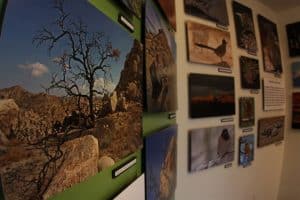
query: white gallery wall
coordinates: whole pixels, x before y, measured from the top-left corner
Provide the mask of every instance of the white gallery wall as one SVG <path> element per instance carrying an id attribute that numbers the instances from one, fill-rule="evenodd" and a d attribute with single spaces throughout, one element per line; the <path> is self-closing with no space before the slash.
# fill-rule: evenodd
<path id="1" fill-rule="evenodd" d="M 227 6 L 230 24 L 229 29 L 231 37 L 232 54 L 234 63 L 233 72 L 232 74 L 219 73 L 217 67 L 207 65 L 190 63 L 187 59 L 186 30 L 185 25 L 187 20 L 215 27 L 214 23 L 184 14 L 184 5 L 183 0 L 176 0 L 177 29 L 176 36 L 177 45 L 178 103 L 177 122 L 179 126 L 178 135 L 178 177 L 176 193 L 176 200 L 277 200 L 284 157 L 285 142 L 277 145 L 271 145 L 260 148 L 255 148 L 255 155 L 253 163 L 250 167 L 244 168 L 238 166 L 238 143 L 239 137 L 250 133 L 243 133 L 239 126 L 239 114 L 238 101 L 239 97 L 247 96 L 255 98 L 255 112 L 256 122 L 252 133 L 254 133 L 257 141 L 257 119 L 273 116 L 286 115 L 286 110 L 265 112 L 263 111 L 262 96 L 262 89 L 256 94 L 251 94 L 249 90 L 241 90 L 239 59 L 242 55 L 259 59 L 261 79 L 275 76 L 269 73 L 264 73 L 260 38 L 257 19 L 257 15 L 261 14 L 279 25 L 280 15 L 255 0 L 239 0 L 237 1 L 253 9 L 254 22 L 258 47 L 257 56 L 250 56 L 243 50 L 237 48 L 236 36 L 232 11 L 232 0 L 227 0 Z M 216 75 L 235 76 L 236 114 L 234 117 L 234 122 L 225 123 L 221 123 L 222 117 L 195 119 L 189 119 L 188 94 L 188 77 L 189 73 L 211 74 Z M 196 128 L 220 126 L 229 124 L 235 124 L 235 158 L 231 168 L 224 169 L 224 165 L 193 173 L 188 173 L 188 131 Z M 283 62 L 283 74 L 282 78 L 284 82 L 287 74 L 287 56 L 285 44 L 286 38 L 284 31 L 279 31 L 279 37 Z"/>
<path id="2" fill-rule="evenodd" d="M 287 111 L 286 115 L 287 119 L 287 131 L 285 135 L 285 145 L 284 152 L 283 167 L 278 200 L 296 200 L 300 199 L 300 172 L 299 174 L 300 166 L 300 155 L 299 157 L 300 149 L 300 130 L 291 129 L 292 105 L 292 93 L 300 91 L 299 89 L 293 89 L 292 85 L 291 66 L 292 63 L 297 61 L 298 62 L 300 61 L 300 57 L 293 58 L 289 57 L 288 52 L 288 46 L 286 42 L 287 38 L 285 25 L 288 24 L 300 21 L 300 6 L 287 10 L 278 13 L 279 19 L 281 25 L 282 45 L 283 51 L 282 56 L 284 59 L 284 64 L 286 75 L 287 107 Z"/>

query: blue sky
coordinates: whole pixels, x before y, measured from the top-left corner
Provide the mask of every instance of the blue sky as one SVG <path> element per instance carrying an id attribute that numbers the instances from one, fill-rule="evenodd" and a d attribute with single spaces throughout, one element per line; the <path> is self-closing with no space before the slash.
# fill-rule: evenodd
<path id="1" fill-rule="evenodd" d="M 47 46 L 36 47 L 32 42 L 33 37 L 39 29 L 45 26 L 49 27 L 57 17 L 57 12 L 53 8 L 53 0 L 9 0 L 4 20 L 2 34 L 0 40 L 0 88 L 10 87 L 15 85 L 19 85 L 32 92 L 39 92 L 43 91 L 41 85 L 45 86 L 49 85 L 51 74 L 58 70 L 57 65 L 52 62 L 53 58 L 57 57 L 64 48 L 63 44 L 52 51 L 51 55 L 48 55 Z M 108 36 L 114 48 L 118 48 L 121 52 L 121 56 L 118 62 L 112 62 L 112 72 L 114 84 L 118 82 L 121 70 L 124 66 L 125 59 L 131 48 L 133 43 L 133 38 L 119 25 L 109 19 L 85 0 L 66 0 L 66 10 L 76 19 L 81 19 L 87 25 L 90 32 L 98 31 L 103 32 Z M 52 25 L 50 30 L 55 30 Z"/>

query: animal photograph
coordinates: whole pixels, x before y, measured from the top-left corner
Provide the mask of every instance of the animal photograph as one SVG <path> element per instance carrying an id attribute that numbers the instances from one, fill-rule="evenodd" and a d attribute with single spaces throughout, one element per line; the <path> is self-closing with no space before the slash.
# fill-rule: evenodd
<path id="1" fill-rule="evenodd" d="M 293 83 L 293 87 L 297 88 L 300 87 L 300 62 L 293 62 L 291 68 L 292 66 L 292 73 Z"/>
<path id="2" fill-rule="evenodd" d="M 153 113 L 158 112 L 168 112 L 177 110 L 177 94 L 176 57 L 176 44 L 173 32 L 169 30 L 168 23 L 162 15 L 157 7 L 152 0 L 147 0 L 146 3 L 145 36 L 145 60 L 146 66 L 145 70 L 146 76 L 146 110 Z"/>
<path id="3" fill-rule="evenodd" d="M 273 117 L 260 119 L 258 122 L 258 147 L 261 147 L 269 145 L 283 140 L 284 138 L 284 124 L 285 118 L 284 116 L 281 116 L 277 117 Z"/>
<path id="4" fill-rule="evenodd" d="M 280 50 L 278 33 L 276 24 L 271 21 L 268 19 L 260 15 L 258 15 L 258 21 L 260 34 L 262 49 L 263 55 L 264 71 L 267 72 L 279 74 L 283 73 L 282 72 L 282 68 L 281 55 Z"/>
<path id="5" fill-rule="evenodd" d="M 142 7 L 143 3 L 144 0 L 120 0 L 121 3 L 130 11 L 136 16 L 139 18 L 141 18 Z"/>
<path id="6" fill-rule="evenodd" d="M 239 61 L 240 63 L 240 69 L 241 83 L 241 87 L 244 89 L 251 89 L 256 90 L 260 89 L 260 80 L 259 65 L 259 61 L 256 59 L 248 58 L 250 57 L 241 56 Z"/>
<path id="7" fill-rule="evenodd" d="M 233 68 L 232 50 L 230 36 L 229 32 L 190 21 L 186 23 L 187 32 L 188 50 L 188 61 L 192 62 L 204 64 L 213 65 L 226 68 Z"/>
<path id="8" fill-rule="evenodd" d="M 238 47 L 252 52 L 256 52 L 257 50 L 256 36 L 255 33 L 253 18 L 252 10 L 249 8 L 237 2 L 233 1 L 233 9 L 235 25 L 237 41 Z"/>
<path id="9" fill-rule="evenodd" d="M 242 97 L 239 99 L 239 103 L 240 109 L 239 108 L 240 114 L 239 126 L 243 128 L 246 127 L 254 126 L 255 120 L 255 109 L 254 98 L 252 97 Z"/>
<path id="10" fill-rule="evenodd" d="M 296 92 L 292 94 L 292 128 L 296 129 L 300 129 L 300 93 L 298 92 Z"/>
<path id="11" fill-rule="evenodd" d="M 246 135 L 248 136 L 244 136 L 240 137 L 239 142 L 239 165 L 243 166 L 244 167 L 251 165 L 251 164 L 254 159 L 254 147 L 255 149 L 254 140 L 254 135 Z"/>
<path id="12" fill-rule="evenodd" d="M 295 23 L 286 25 L 286 29 L 288 42 L 289 52 L 290 57 L 293 57 L 300 56 L 300 36 L 299 38 L 300 32 L 300 22 Z"/>
<path id="13" fill-rule="evenodd" d="M 185 13 L 191 15 L 208 20 L 214 22 L 223 26 L 228 26 L 229 24 L 228 15 L 227 11 L 226 0 L 184 0 L 184 5 Z"/>
<path id="14" fill-rule="evenodd" d="M 1 38 L 0 49 L 0 174 L 3 193 L 5 199 L 41 200 L 51 198 L 77 184 L 83 182 L 142 148 L 142 79 L 143 75 L 142 60 L 143 48 L 140 42 L 136 40 L 118 24 L 114 22 L 85 0 L 72 1 L 68 0 L 28 0 L 24 1 L 14 0 L 9 0 L 7 7 Z"/>
<path id="15" fill-rule="evenodd" d="M 199 74 L 189 74 L 189 108 L 190 114 L 189 112 L 191 118 L 199 118 L 219 116 L 227 116 L 235 114 L 235 99 L 234 78 L 226 76 L 219 76 Z"/>
<path id="16" fill-rule="evenodd" d="M 160 6 L 168 20 L 171 25 L 176 32 L 176 15 L 175 0 L 157 0 Z"/>
<path id="17" fill-rule="evenodd" d="M 189 171 L 192 172 L 203 170 L 216 166 L 228 163 L 234 161 L 234 145 L 235 141 L 234 126 L 232 125 L 226 125 L 228 126 L 223 126 L 207 128 L 196 129 L 189 132 Z"/>
<path id="18" fill-rule="evenodd" d="M 169 127 L 151 135 L 145 138 L 145 163 L 146 185 L 146 200 L 169 200 L 173 199 L 177 182 L 177 125 L 172 125 L 174 126 Z"/>

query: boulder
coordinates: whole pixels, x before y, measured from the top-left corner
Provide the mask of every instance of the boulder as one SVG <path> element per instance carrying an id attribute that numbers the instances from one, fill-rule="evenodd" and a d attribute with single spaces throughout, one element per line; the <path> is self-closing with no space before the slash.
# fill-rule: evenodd
<path id="1" fill-rule="evenodd" d="M 3 134 L 7 137 L 8 137 L 10 133 L 12 128 L 16 125 L 18 121 L 18 117 L 19 111 L 20 110 L 18 106 L 13 99 L 4 99 L 0 100 L 0 129 L 2 132 L 1 136 Z"/>
<path id="2" fill-rule="evenodd" d="M 18 106 L 13 99 L 3 99 L 1 100 L 0 101 L 0 115 L 8 113 L 8 112 L 13 110 L 18 111 L 19 111 L 19 107 Z"/>
<path id="3" fill-rule="evenodd" d="M 117 108 L 118 99 L 117 92 L 115 91 L 111 94 L 110 99 L 110 108 L 112 109 L 110 109 L 113 114 L 116 110 Z"/>
<path id="4" fill-rule="evenodd" d="M 111 157 L 107 156 L 103 156 L 99 159 L 98 164 L 98 170 L 99 172 L 114 165 L 115 163 L 115 162 Z"/>
<path id="5" fill-rule="evenodd" d="M 62 148 L 65 153 L 65 160 L 55 176 L 43 196 L 43 199 L 47 199 L 54 195 L 67 189 L 74 185 L 83 181 L 87 180 L 87 178 L 94 175 L 98 173 L 98 159 L 99 155 L 98 140 L 94 136 L 88 135 L 81 138 L 75 139 L 64 144 Z"/>

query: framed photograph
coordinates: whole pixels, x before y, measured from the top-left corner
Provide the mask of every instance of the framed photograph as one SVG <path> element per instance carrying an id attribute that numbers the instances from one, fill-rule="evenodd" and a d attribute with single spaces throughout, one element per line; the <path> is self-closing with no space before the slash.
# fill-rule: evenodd
<path id="1" fill-rule="evenodd" d="M 188 48 L 188 60 L 191 62 L 214 65 L 226 68 L 233 68 L 232 50 L 230 36 L 229 32 L 190 21 L 186 23 L 187 34 Z"/>
<path id="2" fill-rule="evenodd" d="M 229 24 L 228 15 L 227 11 L 226 0 L 211 0 L 207 1 L 191 0 L 184 0 L 184 5 L 185 13 L 191 15 L 211 21 L 212 21 L 223 26 L 228 26 Z"/>
<path id="3" fill-rule="evenodd" d="M 294 94 L 293 92 L 292 99 L 292 128 L 296 129 L 300 129 L 300 94 L 299 92 L 295 92 Z"/>
<path id="4" fill-rule="evenodd" d="M 284 122 L 285 118 L 284 116 L 281 116 L 277 117 L 273 117 L 260 119 L 258 122 L 258 147 L 262 147 L 268 145 L 281 141 L 284 139 Z"/>
<path id="5" fill-rule="evenodd" d="M 233 9 L 234 15 L 235 25 L 237 40 L 238 47 L 252 52 L 256 52 L 257 50 L 257 45 L 255 32 L 253 18 L 252 10 L 249 8 L 235 1 L 233 1 Z"/>
<path id="6" fill-rule="evenodd" d="M 293 83 L 293 87 L 300 87 L 300 62 L 295 62 L 293 63 L 292 64 L 292 71 Z"/>
<path id="7" fill-rule="evenodd" d="M 254 98 L 252 97 L 242 97 L 239 99 L 240 111 L 240 118 L 239 123 L 241 128 L 247 127 L 254 126 L 255 122 L 255 109 Z"/>
<path id="8" fill-rule="evenodd" d="M 192 172 L 203 170 L 230 162 L 234 161 L 234 141 L 235 143 L 234 126 L 232 125 L 228 125 L 226 126 L 214 127 L 208 128 L 204 128 L 192 130 L 189 133 L 189 171 Z"/>
<path id="9" fill-rule="evenodd" d="M 148 112 L 162 112 L 177 111 L 177 92 L 176 59 L 176 45 L 174 36 L 173 32 L 169 30 L 167 22 L 160 12 L 158 8 L 155 3 L 151 0 L 146 0 L 145 43 L 146 53 L 145 57 L 146 67 L 145 71 L 146 73 L 146 103 Z"/>
<path id="10" fill-rule="evenodd" d="M 300 37 L 299 39 L 300 31 L 300 22 L 295 23 L 286 25 L 287 36 L 289 49 L 289 53 L 290 57 L 293 57 L 300 56 Z"/>
<path id="11" fill-rule="evenodd" d="M 234 77 L 222 76 L 218 76 L 199 74 L 189 74 L 189 102 L 190 118 L 198 118 L 218 116 L 227 116 L 235 114 L 235 100 L 234 81 Z"/>
<path id="12" fill-rule="evenodd" d="M 2 30 L 0 50 L 0 59 L 2 63 L 0 67 L 0 136 L 1 140 L 0 161 L 1 180 L 5 199 L 48 199 L 74 186 L 87 180 L 101 171 L 110 167 L 142 148 L 142 80 L 143 74 L 142 61 L 143 49 L 141 43 L 133 38 L 130 34 L 119 25 L 111 20 L 86 0 L 69 1 L 57 0 L 46 0 L 42 1 L 32 0 L 21 1 L 17 0 L 9 0 L 4 20 L 5 25 Z"/>
<path id="13" fill-rule="evenodd" d="M 142 10 L 143 0 L 120 0 L 121 3 L 131 12 L 136 16 L 139 18 L 141 18 L 141 14 Z"/>
<path id="14" fill-rule="evenodd" d="M 282 66 L 280 48 L 279 44 L 280 44 L 278 36 L 277 28 L 276 24 L 271 21 L 268 19 L 260 15 L 258 15 L 258 20 L 260 35 L 262 48 L 263 56 L 264 70 L 267 72 L 281 74 L 282 72 Z"/>
<path id="15" fill-rule="evenodd" d="M 251 164 L 254 159 L 254 147 L 255 149 L 254 140 L 254 135 L 246 135 L 248 136 L 244 136 L 240 137 L 239 142 L 239 165 L 241 165 L 244 167 L 251 165 Z"/>
<path id="16" fill-rule="evenodd" d="M 253 59 L 248 57 L 241 56 L 239 62 L 240 60 L 240 65 L 241 83 L 241 87 L 244 89 L 251 89 L 256 90 L 260 89 L 260 78 L 259 67 L 259 63 L 257 59 Z"/>
<path id="17" fill-rule="evenodd" d="M 160 6 L 168 20 L 171 25 L 176 32 L 176 15 L 175 0 L 157 0 Z"/>
<path id="18" fill-rule="evenodd" d="M 170 199 L 174 198 L 174 195 L 177 182 L 177 126 L 175 125 L 162 130 L 158 132 L 146 137 L 145 142 L 145 163 L 146 185 L 146 200 Z"/>

